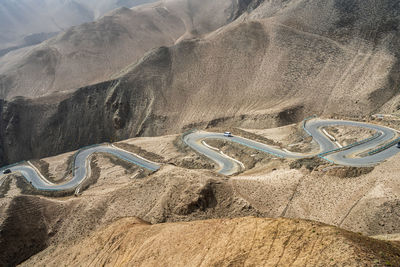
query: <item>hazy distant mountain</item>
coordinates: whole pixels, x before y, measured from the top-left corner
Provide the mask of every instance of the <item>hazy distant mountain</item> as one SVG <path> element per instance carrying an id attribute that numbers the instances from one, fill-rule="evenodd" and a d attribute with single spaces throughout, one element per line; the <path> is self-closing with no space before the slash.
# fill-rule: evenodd
<path id="1" fill-rule="evenodd" d="M 116 74 L 139 59 L 149 50 L 162 46 L 172 45 L 179 40 L 188 37 L 200 36 L 215 30 L 231 21 L 239 8 L 236 0 L 205 0 L 201 1 L 193 0 L 169 0 L 137 7 L 132 9 L 124 8 L 117 9 L 100 18 L 99 20 L 70 28 L 57 36 L 39 45 L 11 52 L 0 58 L 0 98 L 8 98 L 16 96 L 38 97 L 56 91 L 70 90 L 111 79 Z"/>
<path id="2" fill-rule="evenodd" d="M 48 34 L 65 30 L 72 26 L 95 20 L 107 12 L 119 7 L 132 7 L 140 4 L 153 2 L 156 0 L 2 0 L 0 3 L 0 56 L 6 52 L 14 48 L 37 43 L 49 36 Z M 34 36 L 35 42 L 31 40 L 26 40 L 26 36 Z"/>

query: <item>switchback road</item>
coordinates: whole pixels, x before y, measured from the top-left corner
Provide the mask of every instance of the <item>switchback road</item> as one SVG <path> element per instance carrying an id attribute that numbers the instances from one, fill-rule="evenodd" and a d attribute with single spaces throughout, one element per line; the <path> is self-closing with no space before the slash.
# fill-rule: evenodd
<path id="1" fill-rule="evenodd" d="M 218 139 L 236 143 L 282 158 L 298 158 L 296 159 L 318 156 L 336 164 L 359 167 L 373 165 L 383 161 L 399 152 L 400 150 L 395 144 L 378 153 L 359 157 L 356 156 L 360 153 L 374 149 L 392 140 L 396 137 L 396 132 L 389 128 L 377 125 L 359 122 L 336 120 L 327 120 L 314 119 L 307 121 L 304 125 L 304 129 L 320 147 L 320 151 L 313 153 L 297 153 L 271 146 L 245 138 L 235 136 L 231 137 L 227 137 L 222 133 L 214 133 L 199 131 L 187 134 L 183 138 L 185 143 L 198 152 L 211 159 L 219 165 L 219 173 L 227 175 L 235 174 L 239 168 L 238 163 L 222 154 L 206 146 L 201 142 L 209 139 Z M 373 137 L 350 146 L 339 149 L 336 143 L 329 139 L 322 131 L 323 128 L 329 126 L 340 126 L 338 125 L 361 127 L 374 130 L 376 133 Z"/>
<path id="2" fill-rule="evenodd" d="M 71 180 L 61 184 L 54 184 L 49 181 L 32 165 L 27 162 L 15 165 L 7 166 L 0 169 L 0 180 L 2 177 L 3 170 L 9 169 L 13 172 L 21 173 L 32 186 L 39 190 L 50 191 L 60 191 L 72 189 L 78 187 L 90 173 L 90 163 L 89 165 L 90 158 L 93 153 L 106 153 L 111 154 L 121 159 L 152 171 L 158 170 L 161 167 L 157 164 L 140 157 L 129 152 L 110 145 L 97 145 L 81 149 L 80 149 L 75 156 L 74 162 L 73 177 Z"/>

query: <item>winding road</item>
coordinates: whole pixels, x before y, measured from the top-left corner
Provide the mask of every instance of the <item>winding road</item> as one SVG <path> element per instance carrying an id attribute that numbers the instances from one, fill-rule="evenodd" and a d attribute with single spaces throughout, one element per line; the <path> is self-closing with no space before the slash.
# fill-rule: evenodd
<path id="1" fill-rule="evenodd" d="M 318 156 L 333 163 L 341 165 L 361 167 L 374 165 L 387 159 L 400 151 L 395 145 L 397 134 L 393 129 L 377 125 L 351 121 L 311 119 L 304 122 L 304 129 L 320 147 L 319 152 L 309 153 L 295 153 L 248 139 L 240 137 L 226 137 L 221 133 L 213 133 L 201 131 L 192 132 L 183 136 L 184 142 L 193 149 L 211 159 L 219 165 L 218 172 L 225 175 L 231 175 L 243 169 L 244 165 L 239 161 L 224 154 L 219 150 L 208 145 L 205 141 L 212 139 L 219 139 L 237 143 L 244 146 L 282 158 L 292 158 L 297 159 Z M 60 191 L 74 189 L 78 188 L 85 179 L 90 176 L 90 159 L 92 154 L 98 152 L 111 154 L 116 156 L 121 159 L 152 171 L 156 171 L 160 168 L 159 164 L 152 162 L 112 145 L 98 145 L 82 148 L 75 154 L 73 172 L 73 178 L 66 182 L 59 184 L 55 184 L 49 181 L 29 162 L 25 162 L 7 166 L 0 169 L 0 187 L 4 180 L 3 170 L 9 169 L 13 172 L 21 173 L 29 183 L 38 190 L 51 191 Z M 325 127 L 338 125 L 362 127 L 374 130 L 377 133 L 372 137 L 357 143 L 339 149 L 337 145 L 321 130 Z M 360 153 L 378 148 L 391 141 L 394 143 L 375 153 L 368 154 L 364 153 L 366 156 L 359 157 Z"/>
<path id="2" fill-rule="evenodd" d="M 219 165 L 219 173 L 226 175 L 231 175 L 237 172 L 240 168 L 238 162 L 215 150 L 204 144 L 207 139 L 218 139 L 233 142 L 282 158 L 293 158 L 297 159 L 318 156 L 331 162 L 340 165 L 360 167 L 375 165 L 387 159 L 400 151 L 394 144 L 388 148 L 378 153 L 361 157 L 355 156 L 361 153 L 378 147 L 392 140 L 396 137 L 396 132 L 389 128 L 377 125 L 351 121 L 311 119 L 305 123 L 304 129 L 320 147 L 319 151 L 314 153 L 295 153 L 248 139 L 236 136 L 232 137 L 226 137 L 221 133 L 214 133 L 199 131 L 187 134 L 183 138 L 185 143 L 198 152 L 211 159 Z M 365 141 L 342 148 L 341 149 L 322 132 L 323 127 L 339 125 L 361 127 L 375 130 L 377 134 Z"/>
<path id="3" fill-rule="evenodd" d="M 89 147 L 80 149 L 75 155 L 73 171 L 73 178 L 65 183 L 59 184 L 54 184 L 49 181 L 32 165 L 28 162 L 4 167 L 0 169 L 2 175 L 4 169 L 9 169 L 13 172 L 17 172 L 22 174 L 28 182 L 30 182 L 35 189 L 46 191 L 60 191 L 73 189 L 78 187 L 90 173 L 90 158 L 93 153 L 106 153 L 114 155 L 121 159 L 152 171 L 158 170 L 161 167 L 157 164 L 140 157 L 129 152 L 111 145 L 96 145 Z M 2 180 L 1 175 L 0 180 Z"/>

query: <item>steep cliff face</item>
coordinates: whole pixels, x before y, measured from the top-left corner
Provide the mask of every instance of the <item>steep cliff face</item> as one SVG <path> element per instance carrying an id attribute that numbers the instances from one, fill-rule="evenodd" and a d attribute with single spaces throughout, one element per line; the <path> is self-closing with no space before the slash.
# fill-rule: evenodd
<path id="1" fill-rule="evenodd" d="M 34 100 L 19 98 L 7 102 L 2 110 L 2 122 L 4 127 L 0 130 L 4 137 L 4 155 L 3 164 L 34 157 L 41 157 L 75 149 L 85 145 L 113 140 L 119 140 L 139 135 L 152 135 L 179 131 L 183 124 L 177 125 L 167 125 L 171 120 L 167 120 L 171 112 L 176 114 L 176 110 L 162 110 L 165 101 L 170 102 L 180 102 L 182 98 L 167 100 L 161 91 L 169 87 L 172 83 L 173 77 L 171 49 L 163 47 L 149 53 L 136 63 L 119 72 L 117 79 L 78 89 L 75 93 L 59 93 Z M 190 34 L 203 34 L 218 27 L 227 21 L 232 13 L 245 12 L 247 4 L 242 1 L 224 1 L 226 8 L 221 10 L 221 15 L 216 16 L 211 24 L 206 21 L 209 14 L 204 14 L 212 4 L 203 2 L 204 6 L 189 0 L 186 7 L 191 9 L 183 11 L 187 17 L 183 16 L 182 20 Z M 47 75 L 56 75 L 59 62 L 60 54 L 57 49 L 44 49 L 30 54 L 26 63 L 22 67 L 33 69 Z M 64 46 L 82 39 L 82 31 L 72 29 L 63 35 L 57 37 L 52 42 L 57 43 L 65 38 Z M 2 75 L 2 89 L 4 93 L 11 88 L 24 88 L 19 78 Z M 121 15 L 130 17 L 133 11 L 127 10 L 121 10 L 115 12 L 116 20 L 120 20 Z M 91 37 L 91 33 L 87 39 L 89 47 L 94 38 L 99 40 L 96 44 L 104 42 L 108 35 Z M 40 86 L 47 84 L 48 80 L 29 77 L 29 81 L 37 82 Z M 94 25 L 84 25 L 80 28 L 102 27 L 108 23 L 102 21 Z M 135 10 L 134 14 L 145 14 L 149 12 L 148 8 Z M 163 15 L 172 16 L 164 13 L 158 8 L 149 10 Z M 155 105 L 161 106 L 161 112 L 157 114 L 153 111 Z M 74 78 L 57 75 L 63 79 L 74 82 Z M 109 42 L 120 43 L 121 39 L 110 38 Z M 174 8 L 179 1 L 166 2 Z M 79 75 L 85 76 L 80 67 L 76 70 Z M 77 64 L 86 58 L 75 57 Z M 129 58 L 123 53 L 118 56 L 123 57 L 125 61 Z M 171 9 L 179 15 L 180 9 Z M 29 76 L 29 72 L 19 70 L 18 73 L 22 72 Z M 190 22 L 191 15 L 197 18 Z M 36 92 L 31 87 L 30 92 Z M 119 54 L 121 49 L 116 49 Z M 106 20 L 115 21 L 111 18 Z M 172 26 L 167 23 L 167 27 Z"/>
<path id="2" fill-rule="evenodd" d="M 95 85 L 82 88 L 73 93 L 55 95 L 34 100 L 19 98 L 11 102 L 5 102 L 1 114 L 1 130 L 3 154 L 3 164 L 31 158 L 39 158 L 49 155 L 54 155 L 66 151 L 70 151 L 89 144 L 120 140 L 139 135 L 145 127 L 154 132 L 158 127 L 152 117 L 152 109 L 155 97 L 154 91 L 147 88 L 161 86 L 162 79 L 153 79 L 155 72 L 150 72 L 146 75 L 148 68 L 146 64 L 160 68 L 159 73 L 168 73 L 169 63 L 169 49 L 163 48 L 153 55 L 150 55 L 145 64 L 141 64 L 142 68 L 141 77 L 137 78 L 137 82 L 128 82 L 128 78 L 123 78 Z M 144 125 L 150 121 L 155 125 Z M 162 124 L 164 118 L 158 118 Z"/>
<path id="3" fill-rule="evenodd" d="M 227 114 L 227 105 L 220 105 L 209 98 L 201 98 L 200 102 L 191 108 L 186 104 L 200 101 L 190 91 L 182 90 L 181 77 L 177 79 L 174 74 L 177 70 L 175 64 L 182 64 L 175 61 L 174 53 L 185 50 L 185 56 L 190 57 L 191 52 L 190 47 L 197 46 L 197 41 L 182 43 L 173 49 L 162 47 L 150 53 L 138 64 L 120 78 L 95 85 L 82 88 L 73 93 L 67 94 L 60 94 L 34 99 L 18 98 L 10 102 L 5 102 L 1 112 L 2 119 L 0 133 L 4 138 L 2 139 L 4 152 L 3 164 L 16 162 L 24 159 L 39 158 L 77 149 L 86 145 L 104 142 L 121 140 L 137 136 L 152 136 L 179 132 L 194 125 L 205 126 L 209 124 L 216 125 L 227 123 L 237 125 L 264 126 L 281 125 L 301 120 L 303 116 L 303 107 L 292 107 L 282 110 L 278 109 L 265 116 L 253 113 L 235 113 L 235 107 L 229 107 Z M 261 119 L 265 121 L 261 124 L 257 121 Z M 193 92 L 197 92 L 197 88 L 193 88 Z M 226 104 L 234 105 L 234 101 Z M 182 75 L 188 75 L 183 70 Z M 248 30 L 243 27 L 242 32 Z M 203 110 L 208 107 L 208 111 Z"/>

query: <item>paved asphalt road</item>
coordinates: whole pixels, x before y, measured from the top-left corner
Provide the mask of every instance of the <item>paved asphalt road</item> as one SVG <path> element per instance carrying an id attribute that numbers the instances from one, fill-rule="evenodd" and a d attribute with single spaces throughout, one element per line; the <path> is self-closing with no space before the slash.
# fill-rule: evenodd
<path id="1" fill-rule="evenodd" d="M 349 149 L 331 154 L 324 157 L 324 158 L 337 164 L 349 166 L 370 166 L 381 162 L 394 155 L 400 151 L 395 145 L 381 152 L 374 155 L 359 158 L 355 157 L 349 157 L 349 155 L 354 155 L 370 149 L 375 148 L 382 144 L 391 140 L 397 135 L 392 129 L 381 126 L 359 122 L 335 120 L 324 120 L 314 119 L 307 122 L 305 128 L 312 137 L 314 141 L 318 143 L 320 147 L 320 151 L 313 154 L 308 154 L 294 153 L 244 138 L 240 137 L 226 137 L 221 133 L 214 133 L 197 131 L 184 136 L 184 142 L 195 150 L 216 162 L 220 167 L 218 171 L 222 174 L 229 175 L 235 173 L 238 169 L 238 163 L 233 161 L 225 156 L 203 145 L 201 141 L 209 139 L 220 139 L 238 143 L 254 149 L 280 157 L 285 158 L 303 158 L 318 155 L 338 148 L 335 143 L 330 140 L 326 135 L 322 133 L 321 127 L 340 125 L 353 126 L 368 128 L 376 131 L 381 134 L 371 141 L 355 146 Z"/>
<path id="2" fill-rule="evenodd" d="M 391 157 L 400 152 L 400 149 L 395 145 L 379 153 L 364 157 L 348 157 L 351 155 L 355 155 L 368 150 L 373 149 L 395 138 L 396 136 L 396 132 L 389 128 L 377 125 L 358 122 L 334 120 L 312 120 L 306 124 L 306 129 L 308 129 L 316 142 L 319 144 L 322 152 L 328 151 L 337 148 L 332 141 L 320 132 L 321 127 L 340 125 L 363 127 L 375 130 L 382 135 L 368 142 L 353 147 L 349 149 L 326 156 L 327 159 L 332 161 L 337 164 L 341 165 L 358 167 L 375 165 Z"/>
<path id="3" fill-rule="evenodd" d="M 349 157 L 349 155 L 355 155 L 367 150 L 375 148 L 393 139 L 397 134 L 391 129 L 376 125 L 350 121 L 330 120 L 321 120 L 315 119 L 307 122 L 305 129 L 321 147 L 319 153 L 309 154 L 294 153 L 244 138 L 240 137 L 226 137 L 221 133 L 195 132 L 184 136 L 184 142 L 197 151 L 215 161 L 220 167 L 218 171 L 222 174 L 230 175 L 236 172 L 240 169 L 240 164 L 236 161 L 204 145 L 202 142 L 208 139 L 221 139 L 237 143 L 278 157 L 287 158 L 302 158 L 319 155 L 323 153 L 337 148 L 336 144 L 330 140 L 327 136 L 322 133 L 321 128 L 326 126 L 343 125 L 363 127 L 375 130 L 381 134 L 371 141 L 358 145 L 346 150 L 333 153 L 324 157 L 324 158 L 337 164 L 351 166 L 368 166 L 376 164 L 383 161 L 399 152 L 400 150 L 394 145 L 383 151 L 376 154 L 364 157 Z M 74 165 L 74 174 L 72 179 L 67 182 L 60 184 L 54 184 L 50 182 L 37 171 L 34 167 L 27 163 L 23 163 L 4 167 L 0 169 L 0 187 L 3 180 L 3 170 L 9 169 L 13 172 L 20 172 L 36 189 L 50 191 L 57 191 L 66 190 L 78 187 L 90 172 L 89 160 L 91 155 L 96 152 L 100 152 L 112 154 L 131 163 L 153 171 L 158 170 L 160 166 L 128 152 L 110 145 L 98 145 L 82 149 L 76 154 Z"/>
<path id="4" fill-rule="evenodd" d="M 47 180 L 30 165 L 28 163 L 8 166 L 4 167 L 0 169 L 0 181 L 3 175 L 3 170 L 9 169 L 13 172 L 18 172 L 22 174 L 28 182 L 30 182 L 36 189 L 48 191 L 60 191 L 78 187 L 86 177 L 88 172 L 90 172 L 90 165 L 88 160 L 93 153 L 98 152 L 106 153 L 114 155 L 124 160 L 155 172 L 157 170 L 161 167 L 156 164 L 134 155 L 124 150 L 108 145 L 98 145 L 82 149 L 76 154 L 74 164 L 74 174 L 72 179 L 65 183 L 61 184 L 53 184 Z"/>

